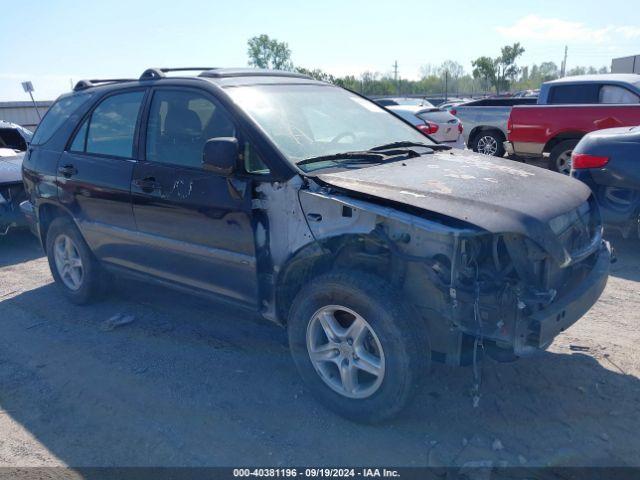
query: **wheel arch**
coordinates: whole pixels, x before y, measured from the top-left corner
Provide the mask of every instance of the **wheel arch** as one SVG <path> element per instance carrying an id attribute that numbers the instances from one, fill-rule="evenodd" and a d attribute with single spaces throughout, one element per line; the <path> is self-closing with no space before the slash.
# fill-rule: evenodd
<path id="1" fill-rule="evenodd" d="M 579 131 L 567 131 L 558 134 L 548 141 L 545 145 L 543 149 L 543 153 L 549 153 L 554 147 L 563 142 L 568 140 L 572 140 L 579 141 L 587 133 Z"/>
<path id="2" fill-rule="evenodd" d="M 290 256 L 280 270 L 276 280 L 276 310 L 279 321 L 286 325 L 290 309 L 294 299 L 303 286 L 316 277 L 335 269 L 345 269 L 373 274 L 387 280 L 395 281 L 393 272 L 391 252 L 381 239 L 372 234 L 342 234 L 316 241 L 301 248 Z"/>
<path id="3" fill-rule="evenodd" d="M 469 142 L 468 140 L 469 145 L 472 145 L 480 135 L 481 133 L 488 132 L 493 132 L 497 133 L 504 142 L 506 140 L 506 136 L 504 132 L 499 128 L 494 126 L 484 125 L 482 126 L 477 126 L 473 128 L 469 134 Z"/>
<path id="4" fill-rule="evenodd" d="M 50 202 L 44 202 L 38 206 L 37 215 L 38 215 L 39 235 L 40 241 L 43 248 L 46 248 L 46 241 L 47 233 L 51 224 L 56 218 L 65 217 L 73 221 L 73 217 L 70 212 L 63 207 L 56 203 Z"/>

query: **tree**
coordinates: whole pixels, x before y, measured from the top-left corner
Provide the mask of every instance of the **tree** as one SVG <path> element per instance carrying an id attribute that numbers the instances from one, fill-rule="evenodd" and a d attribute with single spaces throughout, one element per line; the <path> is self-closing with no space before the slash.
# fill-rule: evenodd
<path id="1" fill-rule="evenodd" d="M 302 67 L 296 67 L 295 70 L 299 73 L 309 76 L 317 80 L 336 84 L 336 78 L 332 75 L 318 68 L 309 69 Z"/>
<path id="2" fill-rule="evenodd" d="M 489 85 L 496 85 L 497 78 L 496 75 L 496 66 L 494 60 L 486 56 L 482 56 L 472 62 L 473 69 L 472 74 L 474 78 L 482 80 L 485 88 Z"/>
<path id="3" fill-rule="evenodd" d="M 432 76 L 435 75 L 436 69 L 431 63 L 430 63 L 420 66 L 421 78 L 427 78 Z"/>
<path id="4" fill-rule="evenodd" d="M 493 85 L 498 95 L 501 89 L 508 89 L 511 81 L 515 80 L 516 77 L 520 71 L 520 69 L 515 62 L 518 57 L 524 53 L 524 48 L 518 43 L 502 47 L 500 56 L 494 59 L 484 56 L 479 58 L 472 62 L 474 78 L 481 78 Z"/>
<path id="5" fill-rule="evenodd" d="M 587 67 L 577 66 L 568 71 L 567 74 L 569 76 L 585 75 L 587 72 Z"/>
<path id="6" fill-rule="evenodd" d="M 280 42 L 276 39 L 272 39 L 265 34 L 253 37 L 248 40 L 248 48 L 247 52 L 249 59 L 249 65 L 260 68 L 267 68 L 279 70 L 289 70 L 293 69 L 293 65 L 291 61 L 291 52 L 286 42 Z"/>
<path id="7" fill-rule="evenodd" d="M 456 80 L 460 78 L 464 73 L 464 67 L 460 64 L 451 60 L 447 60 L 442 63 L 438 69 L 438 71 L 441 77 L 444 77 L 445 74 L 448 74 L 449 78 Z"/>
<path id="8" fill-rule="evenodd" d="M 440 76 L 444 85 L 445 92 L 445 96 L 447 96 L 449 91 L 454 91 L 459 92 L 459 80 L 464 74 L 464 67 L 460 64 L 451 60 L 447 60 L 442 63 L 438 69 L 439 76 Z"/>
<path id="9" fill-rule="evenodd" d="M 515 64 L 516 59 L 524 53 L 525 49 L 517 42 L 510 46 L 509 45 L 502 47 L 500 56 L 495 60 L 497 81 L 496 86 L 496 93 L 499 93 L 500 88 L 508 89 L 510 82 L 514 80 L 520 71 L 520 68 Z"/>
<path id="10" fill-rule="evenodd" d="M 544 62 L 540 64 L 538 74 L 539 72 L 540 81 L 544 82 L 556 79 L 558 78 L 560 74 L 558 66 L 553 62 Z"/>

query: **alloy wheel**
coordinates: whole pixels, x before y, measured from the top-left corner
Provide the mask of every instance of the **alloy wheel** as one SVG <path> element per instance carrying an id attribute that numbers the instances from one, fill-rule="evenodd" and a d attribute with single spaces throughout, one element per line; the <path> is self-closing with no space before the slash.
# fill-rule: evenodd
<path id="1" fill-rule="evenodd" d="M 385 358 L 381 343 L 370 324 L 356 312 L 344 306 L 330 305 L 318 310 L 312 317 L 307 327 L 306 340 L 309 357 L 316 371 L 327 386 L 345 397 L 361 399 L 373 395 L 381 386 L 385 372 Z"/>
<path id="2" fill-rule="evenodd" d="M 488 135 L 480 138 L 477 143 L 477 152 L 482 154 L 494 156 L 498 149 L 498 141 L 492 136 Z"/>
<path id="3" fill-rule="evenodd" d="M 84 276 L 84 270 L 81 258 L 77 247 L 73 241 L 69 236 L 62 234 L 57 237 L 55 241 L 53 250 L 55 263 L 57 271 L 64 284 L 70 289 L 76 291 L 81 287 Z"/>
<path id="4" fill-rule="evenodd" d="M 572 163 L 571 158 L 572 150 L 566 150 L 559 155 L 556 160 L 556 170 L 560 173 L 567 175 L 570 175 Z"/>

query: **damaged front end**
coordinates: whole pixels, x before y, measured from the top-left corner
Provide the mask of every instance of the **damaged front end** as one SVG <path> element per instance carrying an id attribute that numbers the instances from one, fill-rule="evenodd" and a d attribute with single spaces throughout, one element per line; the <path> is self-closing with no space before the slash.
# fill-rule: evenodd
<path id="1" fill-rule="evenodd" d="M 330 187 L 300 190 L 300 201 L 312 233 L 334 268 L 364 268 L 384 276 L 402 292 L 406 302 L 414 307 L 425 320 L 434 357 L 454 366 L 470 362 L 474 341 L 482 338 L 489 354 L 500 360 L 508 360 L 548 346 L 557 334 L 575 322 L 595 303 L 605 286 L 610 262 L 610 249 L 602 239 L 598 210 L 589 202 L 556 218 L 549 226 L 558 242 L 551 253 L 530 238 L 519 233 L 489 232 L 468 223 L 381 199 L 363 196 Z"/>

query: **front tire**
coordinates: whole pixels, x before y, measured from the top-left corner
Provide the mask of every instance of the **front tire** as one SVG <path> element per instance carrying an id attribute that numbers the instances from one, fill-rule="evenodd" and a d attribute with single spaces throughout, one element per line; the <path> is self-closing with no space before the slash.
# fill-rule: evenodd
<path id="1" fill-rule="evenodd" d="M 422 377 L 428 374 L 430 351 L 425 324 L 413 310 L 402 304 L 400 296 L 391 285 L 376 276 L 359 272 L 339 272 L 322 275 L 301 290 L 293 302 L 288 327 L 290 350 L 299 373 L 316 398 L 331 410 L 354 421 L 371 423 L 386 420 L 396 415 L 409 403 Z"/>
<path id="2" fill-rule="evenodd" d="M 76 226 L 71 219 L 60 217 L 53 220 L 47 232 L 46 239 L 46 250 L 50 269 L 56 283 L 70 301 L 76 304 L 84 304 L 89 303 L 97 297 L 100 291 L 101 276 L 100 267 Z"/>

